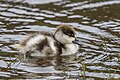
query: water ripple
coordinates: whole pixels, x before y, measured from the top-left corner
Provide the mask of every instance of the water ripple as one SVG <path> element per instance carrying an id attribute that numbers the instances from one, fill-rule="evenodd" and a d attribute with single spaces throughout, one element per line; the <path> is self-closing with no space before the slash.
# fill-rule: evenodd
<path id="1" fill-rule="evenodd" d="M 0 64 L 1 62 L 0 69 L 0 78 L 5 79 L 5 78 L 10 79 L 18 79 L 22 78 L 33 79 L 82 79 L 90 79 L 94 80 L 99 79 L 107 79 L 111 78 L 118 79 L 120 78 L 120 54 L 119 56 L 120 50 L 120 20 L 118 16 L 120 16 L 119 6 L 120 2 L 119 0 L 110 0 L 104 1 L 96 0 L 98 1 L 91 0 L 87 1 L 71 0 L 45 0 L 47 1 L 41 0 L 1 0 L 0 3 Z M 49 32 L 54 31 L 59 24 L 63 24 L 64 23 L 70 25 L 72 25 L 77 31 L 78 35 L 78 39 L 80 46 L 79 52 L 75 55 L 77 56 L 72 56 L 62 57 L 62 61 L 59 65 L 59 66 L 56 64 L 57 60 L 53 59 L 46 59 L 38 61 L 39 65 L 40 66 L 30 63 L 20 63 L 18 52 L 14 49 L 15 47 L 14 43 L 18 43 L 18 40 L 22 39 L 24 36 L 32 32 L 44 31 L 48 31 Z M 33 63 L 36 62 L 36 58 L 35 60 L 31 60 Z"/>
<path id="2" fill-rule="evenodd" d="M 72 10 L 78 10 L 87 9 L 100 7 L 108 5 L 116 4 L 120 4 L 120 1 L 116 0 L 111 0 L 113 1 L 105 1 L 107 2 L 103 1 L 105 2 L 100 2 L 87 4 L 80 6 L 72 8 Z"/>

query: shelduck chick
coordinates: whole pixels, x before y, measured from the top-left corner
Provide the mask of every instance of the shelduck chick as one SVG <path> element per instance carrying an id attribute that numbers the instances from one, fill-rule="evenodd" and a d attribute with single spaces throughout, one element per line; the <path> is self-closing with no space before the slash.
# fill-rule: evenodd
<path id="1" fill-rule="evenodd" d="M 30 34 L 25 38 L 19 42 L 20 43 L 16 45 L 18 46 L 16 46 L 19 51 L 20 54 L 24 55 L 24 58 L 37 57 L 46 57 L 60 55 L 64 56 L 67 55 L 75 54 L 77 51 L 79 47 L 78 46 L 78 45 L 73 43 L 73 40 L 74 42 L 77 36 L 75 31 L 73 27 L 72 26 L 61 24 L 63 25 L 57 26 L 59 27 L 55 30 L 56 31 L 52 33 L 48 32 L 41 32 Z"/>

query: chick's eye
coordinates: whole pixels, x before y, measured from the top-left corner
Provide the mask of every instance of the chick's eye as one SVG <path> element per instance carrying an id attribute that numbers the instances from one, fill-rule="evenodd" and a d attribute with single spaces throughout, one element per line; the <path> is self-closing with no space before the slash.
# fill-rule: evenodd
<path id="1" fill-rule="evenodd" d="M 70 35 L 73 37 L 75 37 L 75 35 L 73 34 Z"/>
<path id="2" fill-rule="evenodd" d="M 74 37 L 74 34 L 70 34 L 69 32 L 68 36 L 73 37 Z"/>
<path id="3" fill-rule="evenodd" d="M 70 31 L 64 31 L 62 32 L 70 37 L 74 37 L 75 36 L 74 32 L 69 30 Z"/>

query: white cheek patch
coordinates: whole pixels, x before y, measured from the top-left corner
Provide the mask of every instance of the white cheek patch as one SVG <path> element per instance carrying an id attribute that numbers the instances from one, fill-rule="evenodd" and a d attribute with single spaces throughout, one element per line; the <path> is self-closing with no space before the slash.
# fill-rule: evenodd
<path id="1" fill-rule="evenodd" d="M 70 37 L 66 35 L 61 32 L 57 32 L 55 35 L 55 37 L 57 40 L 58 41 L 64 44 L 68 44 L 73 42 L 75 39 L 74 37 Z"/>
<path id="2" fill-rule="evenodd" d="M 63 35 L 63 37 L 65 41 L 65 43 L 71 43 L 76 39 L 74 37 L 70 37 L 66 35 Z"/>
<path id="3" fill-rule="evenodd" d="M 62 43 L 66 42 L 63 40 L 65 40 L 62 33 L 61 32 L 57 32 L 55 35 L 55 37 L 57 40 L 58 41 Z"/>

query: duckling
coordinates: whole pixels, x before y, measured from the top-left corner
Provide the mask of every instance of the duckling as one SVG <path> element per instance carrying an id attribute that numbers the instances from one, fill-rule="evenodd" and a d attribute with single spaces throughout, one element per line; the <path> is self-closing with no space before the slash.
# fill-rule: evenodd
<path id="1" fill-rule="evenodd" d="M 64 56 L 74 54 L 78 51 L 79 46 L 77 44 L 73 43 L 75 40 L 77 36 L 75 29 L 71 26 L 63 24 L 61 26 L 60 24 L 54 32 L 44 32 L 42 31 L 35 33 L 30 34 L 23 39 L 18 42 L 20 43 L 16 45 L 17 49 L 18 49 L 20 54 L 24 55 L 25 60 L 26 58 L 35 57 L 46 57 L 59 55 Z"/>

